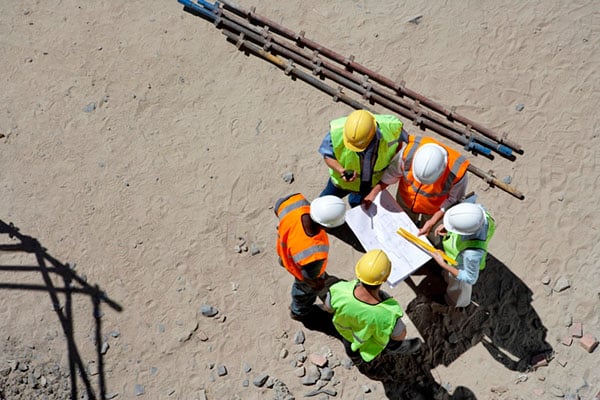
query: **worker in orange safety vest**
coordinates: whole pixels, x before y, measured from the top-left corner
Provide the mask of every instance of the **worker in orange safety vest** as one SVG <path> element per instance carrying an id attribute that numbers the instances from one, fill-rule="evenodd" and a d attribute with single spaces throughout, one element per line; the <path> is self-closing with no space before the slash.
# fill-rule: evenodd
<path id="1" fill-rule="evenodd" d="M 305 319 L 313 309 L 313 305 L 320 291 L 324 290 L 329 249 L 329 241 L 325 228 L 334 228 L 342 225 L 345 221 L 346 207 L 344 201 L 335 196 L 325 196 L 317 198 L 311 204 L 303 195 L 298 193 L 279 199 L 274 208 L 275 213 L 279 219 L 277 242 L 276 246 L 280 264 L 295 277 L 291 292 L 292 301 L 290 308 L 292 318 L 301 321 Z"/>

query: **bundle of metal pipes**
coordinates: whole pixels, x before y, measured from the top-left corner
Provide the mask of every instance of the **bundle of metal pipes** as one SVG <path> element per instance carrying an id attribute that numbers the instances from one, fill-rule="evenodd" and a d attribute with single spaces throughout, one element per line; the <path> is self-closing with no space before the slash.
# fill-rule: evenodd
<path id="1" fill-rule="evenodd" d="M 516 154 L 523 154 L 523 148 L 503 135 L 499 135 L 487 128 L 407 88 L 404 82 L 397 83 L 355 62 L 353 56 L 345 57 L 305 37 L 304 32 L 296 33 L 256 13 L 254 9 L 245 10 L 226 0 L 210 3 L 204 0 L 178 0 L 187 12 L 212 22 L 240 50 L 262 58 L 277 66 L 293 79 L 299 79 L 330 95 L 334 101 L 341 101 L 356 109 L 372 110 L 371 105 L 376 104 L 394 112 L 411 121 L 420 128 L 437 133 L 463 146 L 465 150 L 493 159 L 495 153 L 512 161 L 516 159 Z M 492 171 L 486 172 L 471 164 L 467 170 L 486 181 L 490 186 L 499 188 L 519 199 L 524 199 L 524 195 L 512 186 L 496 178 Z M 361 101 L 342 91 L 341 86 L 359 95 Z M 327 78 L 340 86 L 334 87 L 326 83 Z"/>

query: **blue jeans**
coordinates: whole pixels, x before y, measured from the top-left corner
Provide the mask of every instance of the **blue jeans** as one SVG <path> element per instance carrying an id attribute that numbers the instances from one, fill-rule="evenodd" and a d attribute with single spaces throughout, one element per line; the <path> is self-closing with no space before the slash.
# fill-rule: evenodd
<path id="1" fill-rule="evenodd" d="M 368 193 L 361 195 L 360 193 L 352 192 L 348 190 L 342 189 L 334 185 L 331 179 L 328 179 L 327 184 L 323 191 L 320 193 L 319 198 L 328 195 L 333 195 L 340 198 L 343 198 L 349 194 L 348 200 L 350 207 L 354 207 L 361 204 L 362 200 Z"/>
<path id="2" fill-rule="evenodd" d="M 306 283 L 297 279 L 294 279 L 294 283 L 292 284 L 291 293 L 292 300 L 290 308 L 291 312 L 297 316 L 307 315 L 312 309 L 312 307 L 316 300 L 318 293 L 315 291 Z"/>

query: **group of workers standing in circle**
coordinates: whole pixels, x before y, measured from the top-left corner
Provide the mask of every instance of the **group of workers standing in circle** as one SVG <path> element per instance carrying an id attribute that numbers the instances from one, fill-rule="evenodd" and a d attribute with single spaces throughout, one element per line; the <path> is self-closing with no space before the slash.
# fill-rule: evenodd
<path id="1" fill-rule="evenodd" d="M 482 205 L 464 200 L 468 183 L 467 170 L 470 162 L 457 151 L 429 137 L 409 135 L 403 128 L 403 123 L 394 115 L 375 115 L 365 110 L 355 110 L 347 116 L 333 120 L 319 148 L 329 171 L 329 179 L 320 196 L 311 202 L 299 192 L 277 200 L 274 210 L 278 218 L 277 254 L 281 265 L 294 276 L 291 292 L 290 317 L 296 320 L 307 321 L 319 310 L 331 313 L 334 327 L 342 337 L 346 351 L 355 364 L 370 362 L 382 354 L 411 354 L 419 350 L 421 343 L 418 338 L 406 339 L 407 331 L 402 319 L 403 312 L 398 302 L 380 288 L 391 273 L 391 262 L 383 250 L 369 250 L 356 263 L 354 280 L 332 282 L 326 272 L 329 249 L 328 229 L 339 227 L 345 223 L 346 205 L 343 198 L 347 196 L 350 207 L 369 207 L 379 193 L 391 185 L 398 183 L 397 202 L 419 229 L 419 235 L 427 235 L 440 248 L 430 254 L 441 268 L 447 287 L 444 297 L 447 306 L 466 307 L 471 303 L 472 288 L 485 264 L 488 244 L 494 233 L 496 223 Z M 457 262 L 453 267 L 444 260 L 444 253 Z M 323 303 L 315 304 L 318 296 Z"/>

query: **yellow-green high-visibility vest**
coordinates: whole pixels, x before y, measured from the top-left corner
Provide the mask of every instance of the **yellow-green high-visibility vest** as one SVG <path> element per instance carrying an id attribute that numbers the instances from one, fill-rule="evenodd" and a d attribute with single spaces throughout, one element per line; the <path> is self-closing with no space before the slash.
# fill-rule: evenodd
<path id="1" fill-rule="evenodd" d="M 362 359 L 368 362 L 372 360 L 381 353 L 388 343 L 397 321 L 404 314 L 396 299 L 389 298 L 375 305 L 368 304 L 357 299 L 354 295 L 354 290 L 359 280 L 354 280 L 349 282 L 341 281 L 330 287 L 331 306 L 335 313 L 333 317 L 333 323 L 336 329 L 344 338 L 350 342 L 353 351 L 358 351 Z"/>
<path id="2" fill-rule="evenodd" d="M 329 169 L 329 173 L 332 181 L 337 187 L 357 193 L 360 189 L 360 176 L 361 170 L 360 163 L 360 159 L 357 153 L 345 147 L 343 141 L 343 133 L 344 127 L 347 117 L 343 117 L 330 122 L 330 133 L 335 157 L 340 164 L 347 170 L 354 170 L 357 174 L 357 178 L 351 182 L 344 181 L 339 173 L 333 169 Z M 392 115 L 375 115 L 381 137 L 377 151 L 376 159 L 371 182 L 373 187 L 380 181 L 384 170 L 389 164 L 391 160 L 398 150 L 403 123 L 396 117 Z"/>
<path id="3" fill-rule="evenodd" d="M 444 251 L 448 256 L 454 259 L 457 259 L 459 253 L 466 249 L 482 249 L 486 251 L 486 255 L 482 257 L 479 268 L 481 270 L 485 269 L 488 245 L 495 231 L 496 226 L 494 220 L 486 210 L 486 219 L 488 226 L 486 238 L 485 240 L 480 240 L 476 239 L 470 240 L 463 240 L 463 235 L 451 232 L 448 232 L 442 243 Z"/>

